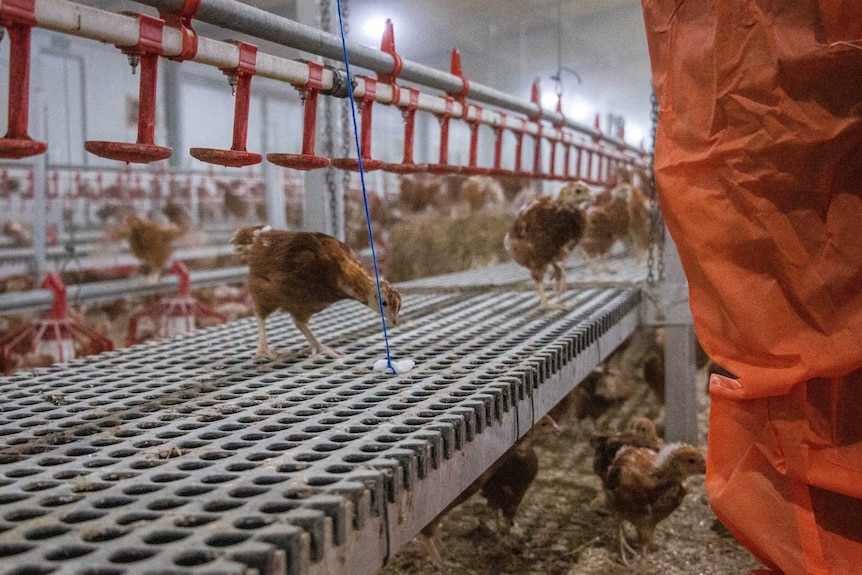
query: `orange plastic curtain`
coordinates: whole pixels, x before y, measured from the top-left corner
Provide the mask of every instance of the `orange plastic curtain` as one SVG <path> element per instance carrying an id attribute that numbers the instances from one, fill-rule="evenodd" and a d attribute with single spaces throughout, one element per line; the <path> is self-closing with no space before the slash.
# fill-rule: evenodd
<path id="1" fill-rule="evenodd" d="M 696 331 L 706 353 L 739 378 L 713 377 L 708 453 L 707 484 L 711 505 L 722 522 L 769 569 L 791 575 L 862 573 L 862 273 L 862 2 L 855 0 L 711 0 L 642 0 L 655 87 L 660 106 L 654 165 L 660 204 L 687 276 Z"/>

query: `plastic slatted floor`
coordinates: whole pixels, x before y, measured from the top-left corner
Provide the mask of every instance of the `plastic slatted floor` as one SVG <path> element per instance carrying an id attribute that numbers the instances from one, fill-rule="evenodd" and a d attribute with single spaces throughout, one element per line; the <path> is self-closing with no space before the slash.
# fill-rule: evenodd
<path id="1" fill-rule="evenodd" d="M 66 573 L 100 575 L 190 573 L 371 574 L 395 553 L 637 327 L 641 293 L 634 286 L 570 289 L 564 310 L 538 311 L 535 291 L 405 292 L 401 323 L 388 333 L 394 359 L 415 359 L 415 369 L 398 376 L 371 371 L 372 363 L 385 356 L 378 316 L 354 302 L 343 302 L 314 317 L 311 325 L 320 339 L 345 353 L 344 358 L 252 362 L 257 330 L 251 318 L 168 340 L 146 344 L 0 380 L 0 572 L 20 574 Z M 269 319 L 270 343 L 282 349 L 299 349 L 302 339 L 287 316 L 277 314 Z"/>

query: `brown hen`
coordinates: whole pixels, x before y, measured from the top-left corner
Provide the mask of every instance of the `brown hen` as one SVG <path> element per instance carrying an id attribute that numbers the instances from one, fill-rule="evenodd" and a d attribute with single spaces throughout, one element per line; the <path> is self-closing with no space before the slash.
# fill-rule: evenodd
<path id="1" fill-rule="evenodd" d="M 540 309 L 546 309 L 550 307 L 546 298 L 543 281 L 550 266 L 558 300 L 562 298 L 566 285 L 565 271 L 562 264 L 583 235 L 585 223 L 582 207 L 590 198 L 589 189 L 586 183 L 580 181 L 568 185 L 561 189 L 557 197 L 541 196 L 522 207 L 509 229 L 504 239 L 505 248 L 515 261 L 530 270 L 531 276 L 536 283 L 540 298 Z"/>
<path id="2" fill-rule="evenodd" d="M 481 489 L 482 496 L 486 498 L 489 507 L 496 510 L 497 533 L 506 537 L 514 524 L 514 517 L 523 498 L 538 473 L 539 462 L 531 440 L 536 436 L 552 432 L 559 433 L 560 429 L 552 418 L 546 414 L 533 429 L 506 452 L 494 470 L 486 479 Z"/>
<path id="3" fill-rule="evenodd" d="M 418 538 L 427 551 L 429 557 L 438 568 L 442 566 L 443 562 L 435 542 L 440 523 L 445 515 L 481 490 L 491 508 L 498 510 L 497 517 L 498 533 L 504 534 L 508 531 L 521 500 L 538 472 L 538 460 L 531 444 L 532 439 L 544 435 L 561 431 L 551 416 L 545 415 L 532 428 L 460 494 L 421 531 Z M 507 523 L 501 524 L 500 517 L 501 511 Z"/>
<path id="4" fill-rule="evenodd" d="M 335 357 L 343 354 L 320 343 L 307 325 L 310 317 L 340 300 L 353 299 L 376 311 L 380 309 L 376 282 L 364 269 L 351 249 L 344 243 L 329 235 L 313 232 L 291 232 L 272 229 L 268 226 L 256 226 L 239 229 L 230 241 L 248 263 L 247 287 L 252 297 L 258 326 L 258 343 L 255 358 L 278 358 L 278 353 L 267 344 L 265 320 L 274 311 L 281 310 L 290 314 L 296 326 L 311 345 L 303 351 L 312 357 L 319 354 Z M 385 281 L 380 281 L 380 290 L 386 323 L 396 326 L 401 305 L 401 297 L 398 291 Z"/>
<path id="5" fill-rule="evenodd" d="M 605 272 L 611 271 L 607 268 L 606 259 L 617 240 L 627 237 L 629 222 L 628 197 L 625 189 L 617 186 L 610 193 L 610 197 L 598 202 L 587 211 L 586 218 L 586 228 L 582 239 L 578 245 L 578 252 L 595 268 L 595 261 L 599 262 L 598 269 Z"/>
<path id="6" fill-rule="evenodd" d="M 141 218 L 134 214 L 129 214 L 126 219 L 126 226 L 117 232 L 118 237 L 123 237 L 127 239 L 131 253 L 140 260 L 148 274 L 148 283 L 156 283 L 161 277 L 165 267 L 173 252 L 174 246 L 174 241 L 183 236 L 186 230 L 174 224 L 158 222 L 147 218 Z"/>
<path id="7" fill-rule="evenodd" d="M 686 444 L 675 443 L 666 445 L 658 452 L 647 448 L 625 447 L 620 450 L 608 470 L 604 486 L 608 506 L 619 522 L 620 553 L 623 560 L 628 566 L 630 553 L 634 557 L 637 553 L 626 540 L 623 530 L 623 522 L 627 521 L 635 527 L 641 548 L 641 555 L 647 552 L 657 524 L 666 518 L 679 507 L 687 493 L 683 483 L 689 476 L 705 473 L 706 466 L 703 454 L 696 447 Z"/>
<path id="8" fill-rule="evenodd" d="M 657 451 L 663 446 L 663 440 L 658 437 L 655 424 L 652 420 L 644 417 L 633 417 L 625 431 L 614 435 L 595 434 L 591 439 L 590 443 L 594 450 L 593 465 L 593 470 L 599 477 L 604 485 L 607 480 L 608 472 L 619 450 L 624 447 L 631 446 L 641 448 L 647 448 Z"/>
<path id="9" fill-rule="evenodd" d="M 31 225 L 20 222 L 11 220 L 7 220 L 3 225 L 2 230 L 2 234 L 12 240 L 13 244 L 18 247 L 23 247 L 32 245 L 33 241 L 33 235 Z"/>

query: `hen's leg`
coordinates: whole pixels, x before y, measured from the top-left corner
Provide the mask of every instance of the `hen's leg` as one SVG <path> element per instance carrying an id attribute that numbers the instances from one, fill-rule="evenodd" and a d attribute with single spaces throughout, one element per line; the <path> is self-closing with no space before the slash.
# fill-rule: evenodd
<path id="1" fill-rule="evenodd" d="M 566 289 L 566 277 L 565 270 L 557 263 L 552 263 L 553 273 L 554 285 L 559 307 L 566 307 L 562 302 L 562 298 L 564 297 Z"/>
<path id="2" fill-rule="evenodd" d="M 417 536 L 418 543 L 420 543 L 428 557 L 438 570 L 442 568 L 444 564 L 433 535 L 422 532 Z"/>
<path id="3" fill-rule="evenodd" d="M 548 302 L 545 293 L 543 282 L 542 280 L 538 280 L 536 283 L 540 299 L 540 309 L 548 309 L 551 307 Z"/>
<path id="4" fill-rule="evenodd" d="M 623 523 L 621 521 L 619 525 L 620 553 L 622 561 L 626 566 L 630 566 L 630 561 L 638 556 L 638 552 L 629 544 L 625 536 Z"/>
<path id="5" fill-rule="evenodd" d="M 315 337 L 306 323 L 294 319 L 294 323 L 299 330 L 306 338 L 309 341 L 310 345 L 307 351 L 309 356 L 312 357 L 319 355 L 324 355 L 330 357 L 340 357 L 344 354 L 320 343 Z"/>
<path id="6" fill-rule="evenodd" d="M 266 333 L 265 318 L 260 316 L 256 316 L 258 328 L 258 340 L 257 349 L 254 358 L 256 359 L 260 358 L 275 359 L 278 357 L 278 353 L 268 346 Z"/>

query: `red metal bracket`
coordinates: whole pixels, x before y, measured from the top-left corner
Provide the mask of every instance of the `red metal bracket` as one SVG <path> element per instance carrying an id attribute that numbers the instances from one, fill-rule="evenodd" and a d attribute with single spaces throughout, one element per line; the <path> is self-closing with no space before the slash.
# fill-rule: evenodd
<path id="1" fill-rule="evenodd" d="M 547 176 L 542 171 L 542 167 L 541 163 L 542 157 L 542 146 L 544 127 L 540 121 L 537 125 L 538 127 L 538 131 L 534 138 L 534 148 L 533 167 L 532 176 L 538 178 L 544 178 Z"/>
<path id="2" fill-rule="evenodd" d="M 364 77 L 364 94 L 360 97 L 361 119 L 360 152 L 362 169 L 367 172 L 381 169 L 386 162 L 371 159 L 372 112 L 376 94 L 377 80 L 372 78 Z M 336 168 L 353 171 L 359 171 L 360 165 L 360 158 L 333 158 L 330 164 Z"/>
<path id="3" fill-rule="evenodd" d="M 183 6 L 179 9 L 175 11 L 159 10 L 159 14 L 167 26 L 179 29 L 182 34 L 182 48 L 180 54 L 175 56 L 169 58 L 176 61 L 192 60 L 196 55 L 198 46 L 198 36 L 195 30 L 191 27 L 191 23 L 201 4 L 201 0 L 184 0 Z"/>
<path id="4" fill-rule="evenodd" d="M 407 88 L 409 95 L 409 102 L 406 108 L 402 111 L 405 129 L 404 134 L 404 146 L 403 159 L 401 163 L 385 163 L 382 169 L 389 172 L 403 174 L 425 172 L 428 167 L 426 164 L 415 164 L 413 160 L 415 121 L 415 115 L 418 108 L 419 90 L 412 88 Z"/>
<path id="5" fill-rule="evenodd" d="M 600 122 L 600 116 L 598 112 L 595 117 L 594 124 L 595 133 L 592 135 L 592 139 L 597 142 L 598 142 L 602 139 L 603 133 L 601 129 Z"/>
<path id="6" fill-rule="evenodd" d="M 427 171 L 436 174 L 453 174 L 461 171 L 461 166 L 453 165 L 448 164 L 449 125 L 455 100 L 449 96 L 445 96 L 445 111 L 438 115 L 441 127 L 440 135 L 439 156 L 439 161 L 435 164 L 428 164 Z"/>
<path id="7" fill-rule="evenodd" d="M 120 47 L 123 53 L 140 58 L 140 80 L 138 122 L 138 135 L 136 143 L 127 143 L 104 141 L 87 141 L 84 145 L 86 150 L 98 156 L 130 163 L 148 163 L 169 158 L 171 154 L 171 148 L 154 145 L 154 141 L 158 68 L 158 59 L 162 52 L 162 33 L 164 21 L 141 14 L 137 14 L 140 31 L 138 44 L 130 47 Z"/>
<path id="8" fill-rule="evenodd" d="M 306 62 L 309 73 L 309 80 L 305 86 L 298 88 L 303 95 L 304 105 L 304 119 L 302 149 L 302 154 L 273 153 L 267 154 L 267 160 L 282 167 L 306 171 L 327 167 L 331 159 L 315 155 L 316 118 L 317 104 L 319 92 L 322 87 L 322 80 L 323 66 L 315 62 Z"/>
<path id="9" fill-rule="evenodd" d="M 531 89 L 531 102 L 536 105 L 537 111 L 528 117 L 530 121 L 536 123 L 538 127 L 538 131 L 535 137 L 533 165 L 533 169 L 532 173 L 528 172 L 521 174 L 525 176 L 529 175 L 536 178 L 548 178 L 550 175 L 542 173 L 541 160 L 542 143 L 544 128 L 542 122 L 542 112 L 539 82 L 537 80 L 533 82 Z M 552 160 L 550 174 L 552 178 L 553 168 L 553 159 Z"/>
<path id="10" fill-rule="evenodd" d="M 532 114 L 528 115 L 528 119 L 533 122 L 541 122 L 543 111 L 541 105 L 540 89 L 538 80 L 535 80 L 531 87 L 531 101 L 536 107 L 536 111 Z"/>
<path id="11" fill-rule="evenodd" d="M 476 117 L 472 120 L 468 120 L 470 127 L 470 144 L 468 162 L 468 166 L 461 168 L 461 173 L 468 175 L 488 175 L 490 172 L 490 168 L 481 167 L 477 167 L 478 136 L 481 125 L 482 108 L 477 105 L 473 105 Z M 469 114 L 469 107 L 465 113 L 465 119 Z"/>
<path id="12" fill-rule="evenodd" d="M 500 117 L 499 123 L 494 128 L 495 135 L 494 154 L 493 167 L 488 173 L 493 176 L 499 176 L 508 175 L 511 171 L 501 168 L 503 143 L 506 127 L 505 127 L 507 115 L 503 112 L 497 112 Z"/>
<path id="13" fill-rule="evenodd" d="M 402 70 L 403 64 L 401 57 L 397 53 L 395 49 L 394 38 L 394 29 L 391 20 L 386 19 L 380 50 L 392 56 L 393 58 L 393 70 L 389 73 L 377 73 L 378 82 L 395 86 L 395 81 Z M 393 102 L 397 102 L 399 98 L 393 93 Z"/>
<path id="14" fill-rule="evenodd" d="M 35 0 L 4 0 L 0 5 L 0 25 L 8 30 L 10 41 L 10 53 L 8 99 L 8 126 L 6 135 L 0 141 L 0 158 L 18 159 L 44 153 L 47 148 L 47 143 L 34 140 L 28 136 L 30 64 L 30 51 L 31 29 L 37 24 L 35 16 Z"/>
<path id="15" fill-rule="evenodd" d="M 239 52 L 238 65 L 233 68 L 222 68 L 221 71 L 228 76 L 229 82 L 235 89 L 235 104 L 232 147 L 228 150 L 209 148 L 190 148 L 190 156 L 207 163 L 222 165 L 229 167 L 241 167 L 257 164 L 262 161 L 262 154 L 247 152 L 246 147 L 250 101 L 250 88 L 252 79 L 256 72 L 256 62 L 257 46 L 237 41 Z"/>
<path id="16" fill-rule="evenodd" d="M 515 159 L 514 168 L 513 170 L 514 174 L 520 177 L 530 177 L 531 173 L 522 170 L 523 140 L 526 130 L 526 120 L 523 118 L 519 118 L 520 124 L 520 128 L 513 130 L 516 138 Z"/>
<path id="17" fill-rule="evenodd" d="M 567 181 L 571 179 L 570 172 L 571 144 L 567 143 L 565 139 L 565 134 L 563 130 L 566 120 L 562 110 L 562 93 L 560 92 L 557 99 L 556 112 L 562 118 L 554 124 L 556 131 L 556 141 L 552 140 L 551 165 L 551 175 L 553 179 L 561 181 Z M 563 171 L 558 175 L 554 175 L 554 169 L 556 158 L 556 143 L 562 144 L 564 149 Z"/>
<path id="18" fill-rule="evenodd" d="M 469 92 L 469 82 L 464 76 L 460 58 L 460 54 L 457 49 L 453 49 L 451 56 L 450 69 L 451 74 L 458 77 L 462 82 L 462 88 L 459 92 L 451 94 L 462 106 L 462 118 L 466 119 L 468 110 L 466 102 L 466 98 Z"/>

